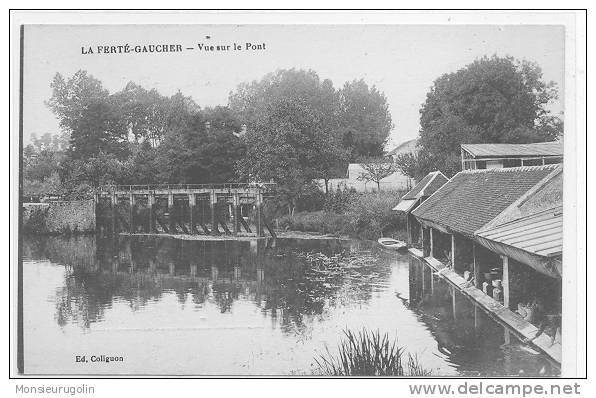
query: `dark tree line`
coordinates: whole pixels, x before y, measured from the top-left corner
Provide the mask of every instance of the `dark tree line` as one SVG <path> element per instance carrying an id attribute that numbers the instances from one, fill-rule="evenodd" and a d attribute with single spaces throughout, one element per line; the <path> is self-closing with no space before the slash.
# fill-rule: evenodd
<path id="1" fill-rule="evenodd" d="M 336 175 L 342 164 L 361 156 L 381 156 L 392 124 L 385 96 L 374 87 L 369 88 L 364 81 L 352 81 L 337 91 L 329 80 L 321 80 L 314 71 L 282 70 L 267 75 L 258 82 L 242 84 L 230 94 L 229 105 L 203 109 L 190 98 L 179 92 L 169 97 L 130 82 L 120 91 L 111 94 L 99 80 L 84 71 L 79 71 L 69 78 L 57 74 L 51 84 L 53 92 L 47 104 L 59 120 L 62 131 L 69 139 L 53 166 L 54 190 L 72 196 L 86 196 L 98 185 L 113 183 L 123 184 L 168 183 L 202 183 L 248 181 L 276 181 L 292 209 L 300 196 L 312 191 L 314 178 L 326 180 Z M 40 157 L 31 145 L 28 149 L 32 158 Z"/>

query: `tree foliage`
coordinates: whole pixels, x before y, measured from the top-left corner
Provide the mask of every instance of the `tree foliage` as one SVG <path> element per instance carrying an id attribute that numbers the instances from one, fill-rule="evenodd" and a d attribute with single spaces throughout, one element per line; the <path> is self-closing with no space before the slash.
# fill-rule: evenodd
<path id="1" fill-rule="evenodd" d="M 361 79 L 346 83 L 339 92 L 340 104 L 340 122 L 343 135 L 343 145 L 350 150 L 350 162 L 362 157 L 374 157 L 383 156 L 384 148 L 393 125 L 385 95 L 374 86 L 369 87 L 365 81 Z"/>
<path id="2" fill-rule="evenodd" d="M 59 73 L 55 76 L 51 86 L 53 93 L 47 104 L 56 115 L 64 132 L 70 135 L 70 159 L 83 159 L 94 156 L 102 152 L 111 153 L 120 158 L 124 158 L 127 154 L 127 133 L 125 125 L 119 115 L 119 110 L 116 103 L 110 98 L 108 91 L 103 88 L 101 82 L 84 71 L 77 71 L 71 79 L 65 80 Z"/>
<path id="3" fill-rule="evenodd" d="M 338 120 L 339 108 L 337 94 L 329 80 L 321 81 L 314 71 L 281 70 L 267 75 L 260 81 L 241 85 L 230 97 L 230 107 L 247 125 L 247 130 L 244 140 L 246 147 L 246 154 L 238 163 L 239 174 L 250 181 L 274 181 L 278 183 L 281 191 L 286 198 L 290 213 L 294 209 L 296 199 L 308 191 L 313 179 L 319 178 L 328 179 L 337 163 L 345 160 L 345 151 L 342 146 Z"/>
<path id="4" fill-rule="evenodd" d="M 420 149 L 419 154 L 413 158 L 407 156 L 397 157 L 401 168 L 414 178 L 418 178 L 433 170 L 440 170 L 447 175 L 452 175 L 461 169 L 460 160 L 460 145 L 466 143 L 525 143 L 551 141 L 556 139 L 562 134 L 563 124 L 559 118 L 550 114 L 548 105 L 558 97 L 555 83 L 542 81 L 542 71 L 537 64 L 526 61 L 518 61 L 511 57 L 502 57 L 481 58 L 454 73 L 448 73 L 436 79 L 420 111 L 421 130 L 418 145 Z M 413 160 L 417 162 L 416 166 L 411 165 Z"/>

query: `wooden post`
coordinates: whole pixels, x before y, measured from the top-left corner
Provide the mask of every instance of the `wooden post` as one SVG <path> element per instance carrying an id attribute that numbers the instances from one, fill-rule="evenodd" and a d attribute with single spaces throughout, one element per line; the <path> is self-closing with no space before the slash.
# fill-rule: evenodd
<path id="1" fill-rule="evenodd" d="M 407 240 L 409 244 L 412 244 L 413 239 L 412 237 L 412 233 L 410 223 L 410 216 L 408 212 L 406 212 L 406 226 L 407 236 Z"/>
<path id="2" fill-rule="evenodd" d="M 155 232 L 154 220 L 153 207 L 155 200 L 155 198 L 153 192 L 149 192 L 148 196 L 147 203 L 149 214 L 149 223 L 148 230 L 149 228 L 149 233 L 151 233 Z"/>
<path id="3" fill-rule="evenodd" d="M 216 210 L 217 196 L 215 190 L 212 190 L 210 196 L 210 200 L 211 222 L 211 231 L 213 235 L 218 235 L 218 231 L 216 215 Z"/>
<path id="4" fill-rule="evenodd" d="M 239 219 L 238 221 L 239 213 L 239 202 L 240 204 L 239 194 L 236 190 L 233 194 L 232 213 L 233 211 L 233 231 L 234 235 L 237 235 L 239 231 Z"/>
<path id="5" fill-rule="evenodd" d="M 424 299 L 425 285 L 425 270 L 426 266 L 424 263 L 420 262 L 421 276 L 421 291 L 422 299 Z"/>
<path id="6" fill-rule="evenodd" d="M 188 193 L 189 209 L 189 224 L 190 234 L 194 234 L 194 211 L 196 203 L 196 198 L 194 193 L 190 193 L 189 195 Z"/>
<path id="7" fill-rule="evenodd" d="M 258 237 L 260 237 L 264 236 L 263 226 L 262 219 L 262 194 L 259 189 L 256 194 L 256 233 Z"/>
<path id="8" fill-rule="evenodd" d="M 135 231 L 135 224 L 134 220 L 135 210 L 135 204 L 136 206 L 134 194 L 130 191 L 129 198 L 129 222 L 130 232 L 132 235 Z"/>
<path id="9" fill-rule="evenodd" d="M 176 228 L 174 210 L 174 197 L 172 192 L 170 191 L 168 194 L 168 221 L 170 233 L 176 233 Z"/>
<path id="10" fill-rule="evenodd" d="M 103 226 L 104 225 L 99 225 L 101 224 L 99 216 L 100 210 L 99 202 L 100 198 L 99 193 L 96 191 L 93 196 L 94 196 L 94 209 L 95 227 L 95 231 L 96 233 L 101 231 Z"/>
<path id="11" fill-rule="evenodd" d="M 113 192 L 111 196 L 111 229 L 112 235 L 116 235 L 117 233 L 117 208 L 118 200 L 117 196 L 115 192 Z"/>
<path id="12" fill-rule="evenodd" d="M 480 288 L 480 279 L 481 281 L 480 274 L 480 267 L 478 263 L 477 265 L 476 258 L 476 246 L 474 241 L 473 243 L 472 249 L 473 251 L 473 265 L 474 281 L 475 287 Z"/>
<path id="13" fill-rule="evenodd" d="M 509 271 L 509 260 L 507 256 L 501 255 L 502 260 L 503 270 L 502 277 L 503 299 L 503 305 L 507 308 L 509 308 L 510 300 L 510 294 Z"/>
<path id="14" fill-rule="evenodd" d="M 455 234 L 451 234 L 451 259 L 452 269 L 457 272 L 456 268 L 455 259 L 456 258 L 455 253 L 456 248 L 455 239 Z"/>
<path id="15" fill-rule="evenodd" d="M 434 228 L 430 227 L 430 256 L 433 257 L 434 257 L 434 242 L 433 233 L 433 229 Z"/>

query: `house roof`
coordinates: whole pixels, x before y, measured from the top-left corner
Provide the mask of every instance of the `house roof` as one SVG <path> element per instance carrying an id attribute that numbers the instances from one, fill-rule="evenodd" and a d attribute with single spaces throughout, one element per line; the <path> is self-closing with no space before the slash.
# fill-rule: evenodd
<path id="1" fill-rule="evenodd" d="M 475 231 L 487 224 L 533 187 L 547 177 L 562 165 L 548 165 L 544 166 L 522 167 L 495 169 L 469 170 L 463 171 L 457 174 L 411 213 L 421 220 L 431 222 L 457 233 L 472 237 Z"/>
<path id="2" fill-rule="evenodd" d="M 520 249 L 533 254 L 548 257 L 556 256 L 562 254 L 563 240 L 563 210 L 562 206 L 558 206 L 549 209 L 505 223 L 501 225 L 479 232 L 477 236 L 493 241 Z"/>
<path id="3" fill-rule="evenodd" d="M 542 143 L 518 144 L 462 144 L 461 148 L 467 152 L 475 158 L 479 157 L 484 158 L 497 157 L 495 158 L 510 157 L 539 156 L 563 156 L 563 142 L 544 142 Z"/>
<path id="4" fill-rule="evenodd" d="M 413 139 L 402 143 L 395 148 L 386 155 L 390 156 L 395 156 L 404 153 L 411 153 L 416 151 L 416 149 L 417 139 Z"/>
<path id="5" fill-rule="evenodd" d="M 435 171 L 428 174 L 407 193 L 401 199 L 417 199 L 424 196 L 429 196 L 431 195 L 447 182 L 450 180 L 439 171 Z"/>
<path id="6" fill-rule="evenodd" d="M 415 206 L 419 199 L 403 199 L 391 210 L 396 211 L 402 211 L 407 213 L 408 212 Z"/>

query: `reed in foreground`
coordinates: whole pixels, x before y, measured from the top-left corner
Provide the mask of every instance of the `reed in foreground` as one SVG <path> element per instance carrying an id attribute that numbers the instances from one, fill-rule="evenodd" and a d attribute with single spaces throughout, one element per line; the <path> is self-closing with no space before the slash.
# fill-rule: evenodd
<path id="1" fill-rule="evenodd" d="M 381 335 L 379 331 L 370 332 L 364 329 L 356 334 L 350 330 L 344 330 L 345 337 L 339 345 L 337 355 L 333 355 L 328 349 L 326 354 L 315 359 L 320 374 L 335 376 L 427 376 L 431 373 L 420 366 L 416 357 L 405 353 L 403 348 L 397 346 L 397 340 L 391 341 L 387 333 Z"/>

